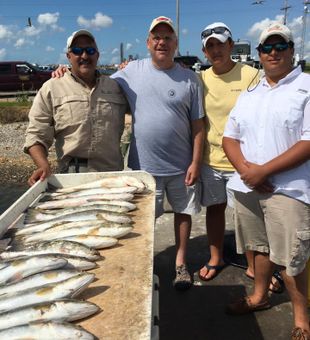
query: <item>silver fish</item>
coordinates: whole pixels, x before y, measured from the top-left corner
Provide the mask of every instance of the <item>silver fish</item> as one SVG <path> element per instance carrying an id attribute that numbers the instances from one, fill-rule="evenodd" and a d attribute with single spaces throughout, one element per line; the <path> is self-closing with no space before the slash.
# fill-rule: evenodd
<path id="1" fill-rule="evenodd" d="M 100 256 L 99 252 L 89 247 L 76 242 L 71 241 L 67 240 L 52 240 L 54 241 L 39 242 L 27 247 L 26 249 L 5 251 L 0 254 L 0 257 L 5 260 L 23 256 L 29 256 L 47 254 L 66 254 L 74 256 L 79 256 L 84 257 L 90 260 L 99 260 Z"/>
<path id="2" fill-rule="evenodd" d="M 129 186 L 136 187 L 140 193 L 142 191 L 145 189 L 145 184 L 139 179 L 132 176 L 123 176 L 111 177 L 107 177 L 99 180 L 75 186 L 57 189 L 56 192 L 67 193 L 69 193 L 84 189 L 99 188 L 99 187 L 112 188 Z"/>
<path id="3" fill-rule="evenodd" d="M 39 287 L 47 284 L 59 282 L 74 276 L 80 275 L 80 271 L 76 270 L 64 268 L 65 269 L 59 269 L 42 272 L 32 275 L 14 283 L 7 284 L 4 286 L 0 286 L 0 295 L 9 294 L 7 293 L 12 293 L 36 287 Z"/>
<path id="4" fill-rule="evenodd" d="M 67 264 L 67 260 L 63 258 L 56 257 L 55 255 L 41 255 L 39 256 L 33 256 L 25 258 L 21 258 L 10 261 L 8 265 L 0 270 L 0 285 L 18 281 L 28 276 L 35 274 L 39 272 L 46 271 L 63 267 Z"/>
<path id="5" fill-rule="evenodd" d="M 115 213 L 125 213 L 129 210 L 125 207 L 111 205 L 99 204 L 94 205 L 88 205 L 80 207 L 66 208 L 55 210 L 45 211 L 41 211 L 37 209 L 29 208 L 26 213 L 25 220 L 26 223 L 35 223 L 45 221 L 52 220 L 59 217 L 63 217 L 67 215 L 76 213 L 77 212 L 93 211 L 95 210 L 99 212 L 102 210 L 105 214 L 105 212 L 110 213 L 108 212 Z"/>
<path id="6" fill-rule="evenodd" d="M 28 324 L 32 322 L 62 321 L 69 322 L 81 319 L 89 316 L 98 312 L 101 309 L 95 304 L 90 302 L 71 299 L 63 299 L 50 302 L 41 303 L 28 306 L 24 306 L 11 311 L 0 314 L 0 329 L 5 329 L 22 325 Z"/>
<path id="7" fill-rule="evenodd" d="M 53 193 L 45 193 L 43 197 L 45 198 L 43 199 L 51 199 L 49 200 L 57 199 L 55 200 L 62 199 L 73 198 L 85 196 L 89 195 L 106 194 L 111 194 L 134 193 L 138 190 L 137 189 L 136 187 L 132 187 L 126 186 L 128 187 L 112 188 L 100 188 L 88 189 L 77 191 L 71 193 L 65 194 L 55 192 Z"/>
<path id="8" fill-rule="evenodd" d="M 125 196 L 125 199 L 116 199 L 112 200 L 110 199 L 104 199 L 103 196 L 98 195 L 90 196 L 84 196 L 79 198 L 75 198 L 63 200 L 59 200 L 42 202 L 37 203 L 34 207 L 36 209 L 48 210 L 57 209 L 67 208 L 72 207 L 89 205 L 102 203 L 103 204 L 115 205 L 119 205 L 127 207 L 129 212 L 136 209 L 136 205 L 128 201 L 133 199 L 134 196 L 131 194 L 123 194 L 130 196 Z"/>
<path id="9" fill-rule="evenodd" d="M 95 338 L 93 335 L 81 327 L 70 323 L 61 323 L 53 321 L 47 322 L 32 323 L 27 325 L 23 325 L 10 328 L 0 331 L 0 339 L 13 340 L 23 340 L 27 339 L 36 340 L 53 340 L 57 339 L 66 340 L 94 340 Z"/>
<path id="10" fill-rule="evenodd" d="M 86 226 L 91 227 L 117 227 L 126 226 L 126 224 L 111 222 L 101 219 L 99 220 L 89 220 L 75 221 L 71 221 L 67 222 L 67 221 L 58 222 L 53 224 L 52 222 L 41 223 L 33 225 L 27 226 L 16 231 L 15 234 L 16 237 L 47 231 L 56 231 L 73 228 Z"/>
<path id="11" fill-rule="evenodd" d="M 36 216 L 36 224 L 44 221 L 44 217 L 46 222 L 47 219 L 48 220 L 54 222 L 54 223 L 59 222 L 68 221 L 66 222 L 72 221 L 91 220 L 102 220 L 104 219 L 118 222 L 119 221 L 123 221 L 126 216 L 126 221 L 131 221 L 130 217 L 116 213 L 108 212 L 98 209 L 99 210 L 91 209 L 93 210 L 83 211 L 79 211 L 74 213 L 64 214 L 62 216 L 54 217 L 53 219 L 53 217 L 49 215 L 45 216 L 41 216 L 42 215 L 38 216 Z M 30 223 L 26 215 L 25 219 L 24 224 L 27 224 L 35 222 L 34 221 L 31 217 Z M 122 223 L 130 223 L 128 222 L 119 222 Z M 41 217 L 43 218 L 43 220 L 40 220 Z"/>
<path id="12" fill-rule="evenodd" d="M 63 239 L 80 243 L 92 248 L 97 249 L 102 249 L 114 246 L 118 243 L 118 239 L 117 238 L 101 236 L 93 235 L 75 235 L 77 236 L 72 236 L 64 238 Z"/>
<path id="13" fill-rule="evenodd" d="M 60 230 L 58 231 L 53 231 L 49 232 L 47 231 L 40 233 L 36 233 L 32 235 L 27 235 L 15 241 L 23 244 L 24 243 L 28 243 L 53 240 L 60 239 L 71 236 L 84 235 L 89 235 L 106 236 L 118 238 L 122 237 L 126 235 L 134 229 L 129 225 L 124 224 L 124 227 L 91 227 L 93 226 L 87 227 L 88 226 Z"/>
<path id="14" fill-rule="evenodd" d="M 20 307 L 44 302 L 53 301 L 57 299 L 68 298 L 72 298 L 78 295 L 87 288 L 90 283 L 95 279 L 95 274 L 89 273 L 80 273 L 80 274 L 59 282 L 55 283 L 48 284 L 40 287 L 36 287 L 14 293 L 11 293 L 0 296 L 0 313 L 6 312 Z"/>

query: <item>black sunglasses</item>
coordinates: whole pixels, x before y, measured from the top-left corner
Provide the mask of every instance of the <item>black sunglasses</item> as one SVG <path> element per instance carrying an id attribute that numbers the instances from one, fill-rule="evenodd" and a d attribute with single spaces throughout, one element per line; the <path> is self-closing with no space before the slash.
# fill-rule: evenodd
<path id="1" fill-rule="evenodd" d="M 266 44 L 260 44 L 257 49 L 260 52 L 265 54 L 269 54 L 271 53 L 274 48 L 276 52 L 281 52 L 287 50 L 290 46 L 291 48 L 291 44 L 286 42 L 280 42 L 282 43 Z"/>
<path id="2" fill-rule="evenodd" d="M 216 28 L 212 28 L 204 30 L 201 34 L 201 39 L 203 39 L 209 37 L 213 33 L 218 34 L 222 34 L 226 32 L 229 32 L 231 34 L 229 30 L 225 27 L 214 27 Z"/>
<path id="3" fill-rule="evenodd" d="M 84 47 L 86 48 L 78 47 L 72 47 L 71 46 L 70 51 L 75 55 L 81 56 L 85 51 L 87 55 L 94 55 L 97 51 L 97 49 L 93 47 Z"/>

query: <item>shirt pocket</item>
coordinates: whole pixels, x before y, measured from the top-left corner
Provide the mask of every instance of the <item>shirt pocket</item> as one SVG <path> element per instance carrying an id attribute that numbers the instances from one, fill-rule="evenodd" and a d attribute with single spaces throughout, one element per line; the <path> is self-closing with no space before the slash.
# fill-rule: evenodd
<path id="1" fill-rule="evenodd" d="M 284 129 L 290 131 L 296 131 L 301 129 L 302 127 L 304 116 L 304 108 L 307 98 L 304 94 L 294 92 L 293 94 L 289 94 L 285 96 L 283 96 L 282 100 L 277 102 L 274 106 L 272 115 L 273 119 L 273 125 L 280 129 Z"/>
<path id="2" fill-rule="evenodd" d="M 90 108 L 90 104 L 88 96 L 82 95 L 70 95 L 63 97 L 59 98 L 55 98 L 54 103 L 54 115 L 56 126 L 59 124 L 61 128 L 78 124 L 84 122 L 88 119 Z"/>
<path id="3" fill-rule="evenodd" d="M 97 109 L 98 115 L 97 119 L 99 120 L 103 119 L 105 120 L 108 118 L 111 122 L 115 121 L 119 122 L 119 121 L 124 119 L 124 115 L 126 111 L 127 107 L 127 102 L 123 96 L 124 95 L 118 94 L 105 94 L 103 95 L 97 99 Z"/>

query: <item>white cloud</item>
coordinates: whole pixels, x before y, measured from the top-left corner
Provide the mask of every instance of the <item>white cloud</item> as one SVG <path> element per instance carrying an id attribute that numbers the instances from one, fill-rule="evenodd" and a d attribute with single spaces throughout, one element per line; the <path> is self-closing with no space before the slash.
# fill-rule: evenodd
<path id="1" fill-rule="evenodd" d="M 34 26 L 30 26 L 32 27 L 26 27 L 24 30 L 25 35 L 28 36 L 38 36 L 42 31 L 42 29 L 41 28 L 37 28 Z"/>
<path id="2" fill-rule="evenodd" d="M 25 39 L 24 38 L 21 38 L 17 39 L 14 45 L 16 48 L 19 48 L 27 44 Z"/>
<path id="3" fill-rule="evenodd" d="M 77 20 L 78 24 L 83 27 L 88 28 L 98 29 L 108 27 L 112 25 L 113 21 L 114 20 L 110 17 L 101 13 L 102 12 L 97 12 L 99 13 L 96 13 L 94 18 L 89 20 L 83 17 L 84 16 L 79 16 Z"/>
<path id="4" fill-rule="evenodd" d="M 131 49 L 133 45 L 131 43 L 127 43 L 126 46 L 126 51 L 130 50 Z"/>
<path id="5" fill-rule="evenodd" d="M 8 29 L 9 28 L 3 25 L 0 25 L 0 39 L 10 39 L 8 38 L 12 37 L 13 33 Z"/>
<path id="6" fill-rule="evenodd" d="M 111 53 L 112 55 L 115 54 L 119 53 L 119 49 L 118 48 L 114 48 Z"/>
<path id="7" fill-rule="evenodd" d="M 137 37 L 135 40 L 138 45 L 140 42 L 140 41 Z"/>
<path id="8" fill-rule="evenodd" d="M 181 29 L 183 30 L 181 31 L 183 35 L 187 35 L 188 33 L 188 29 L 187 28 L 183 28 L 185 29 Z"/>
<path id="9" fill-rule="evenodd" d="M 51 52 L 55 50 L 56 49 L 50 46 L 46 46 L 45 50 L 48 52 Z"/>
<path id="10" fill-rule="evenodd" d="M 6 55 L 6 50 L 7 49 L 3 48 L 1 49 L 0 50 L 0 60 L 4 60 Z"/>
<path id="11" fill-rule="evenodd" d="M 59 12 L 55 12 L 57 13 L 49 13 L 39 14 L 38 18 L 37 19 L 38 23 L 41 25 L 51 26 L 57 24 L 59 17 Z"/>
<path id="12" fill-rule="evenodd" d="M 120 57 L 119 56 L 115 56 L 111 58 L 110 63 L 111 64 L 118 64 L 120 61 Z"/>

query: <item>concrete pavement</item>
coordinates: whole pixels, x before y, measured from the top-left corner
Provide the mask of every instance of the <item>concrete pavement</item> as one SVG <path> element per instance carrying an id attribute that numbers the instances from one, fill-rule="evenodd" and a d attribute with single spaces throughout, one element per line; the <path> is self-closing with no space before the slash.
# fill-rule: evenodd
<path id="1" fill-rule="evenodd" d="M 159 277 L 160 283 L 159 298 L 160 340 L 248 340 L 289 340 L 293 324 L 291 305 L 286 291 L 282 294 L 272 294 L 271 299 L 272 308 L 269 310 L 257 312 L 252 315 L 240 316 L 230 316 L 225 314 L 225 306 L 237 298 L 250 293 L 253 287 L 253 281 L 246 277 L 244 269 L 234 266 L 228 266 L 214 279 L 206 283 L 199 280 L 197 273 L 209 257 L 207 249 L 207 240 L 205 230 L 205 213 L 204 211 L 194 218 L 192 233 L 189 244 L 188 263 L 189 269 L 194 275 L 194 285 L 190 290 L 183 292 L 175 291 L 171 284 L 174 277 L 174 260 L 175 256 L 173 222 L 173 213 L 166 213 L 158 219 L 155 228 L 155 246 L 154 271 Z M 245 259 L 235 253 L 235 244 L 231 210 L 227 210 L 227 222 L 225 240 L 225 259 L 245 266 Z"/>

